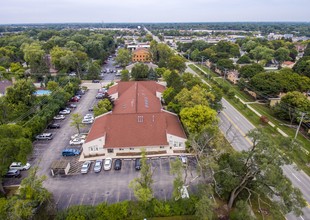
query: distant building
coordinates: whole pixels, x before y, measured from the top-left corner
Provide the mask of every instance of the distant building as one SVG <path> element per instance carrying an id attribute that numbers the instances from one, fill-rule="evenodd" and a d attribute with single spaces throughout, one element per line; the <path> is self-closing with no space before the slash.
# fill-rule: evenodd
<path id="1" fill-rule="evenodd" d="M 6 91 L 7 88 L 13 85 L 13 83 L 11 81 L 7 80 L 1 80 L 0 83 L 0 97 L 5 95 Z"/>
<path id="2" fill-rule="evenodd" d="M 151 56 L 149 50 L 145 48 L 139 47 L 141 48 L 138 48 L 132 52 L 132 62 L 150 62 L 151 60 Z"/>
<path id="3" fill-rule="evenodd" d="M 142 147 L 145 149 L 148 155 L 162 155 L 176 153 L 185 153 L 185 143 L 187 138 L 177 115 L 162 109 L 161 102 L 162 93 L 165 87 L 153 81 L 132 81 L 130 82 L 120 82 L 110 88 L 108 92 L 115 100 L 115 105 L 112 111 L 95 118 L 94 122 L 83 146 L 83 151 L 84 157 L 99 156 L 111 157 L 126 156 L 140 156 Z"/>

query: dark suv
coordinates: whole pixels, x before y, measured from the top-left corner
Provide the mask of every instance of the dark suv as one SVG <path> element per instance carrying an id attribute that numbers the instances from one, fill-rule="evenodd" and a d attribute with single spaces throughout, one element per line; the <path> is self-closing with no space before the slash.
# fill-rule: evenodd
<path id="1" fill-rule="evenodd" d="M 122 163 L 121 159 L 116 159 L 114 165 L 114 169 L 117 170 L 121 170 Z"/>
<path id="2" fill-rule="evenodd" d="M 49 124 L 47 127 L 47 129 L 56 129 L 60 128 L 60 124 L 52 123 L 53 124 Z"/>
<path id="3" fill-rule="evenodd" d="M 138 157 L 135 161 L 135 168 L 136 170 L 140 170 L 141 168 L 141 159 L 139 158 Z"/>

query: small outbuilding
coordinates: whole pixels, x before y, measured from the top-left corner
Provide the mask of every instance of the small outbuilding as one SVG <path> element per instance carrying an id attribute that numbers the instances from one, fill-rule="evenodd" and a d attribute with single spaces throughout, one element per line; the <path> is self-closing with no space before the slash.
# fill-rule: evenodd
<path id="1" fill-rule="evenodd" d="M 65 160 L 56 160 L 58 161 L 53 161 L 52 165 L 51 166 L 51 172 L 52 176 L 59 175 L 68 175 L 68 173 L 70 169 L 70 162 L 69 162 Z"/>

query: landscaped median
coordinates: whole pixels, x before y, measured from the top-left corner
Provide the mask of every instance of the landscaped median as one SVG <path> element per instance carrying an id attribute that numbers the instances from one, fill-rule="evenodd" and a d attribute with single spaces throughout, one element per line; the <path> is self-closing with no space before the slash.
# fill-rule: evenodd
<path id="1" fill-rule="evenodd" d="M 272 116 L 270 109 L 262 104 L 255 103 L 253 98 L 244 92 L 239 90 L 237 86 L 232 85 L 227 81 L 220 77 L 214 77 L 215 73 L 211 74 L 210 73 L 211 70 L 206 68 L 205 66 L 200 67 L 194 64 L 190 64 L 189 67 L 202 77 L 206 81 L 211 85 L 215 85 L 221 87 L 225 89 L 223 97 L 232 105 L 255 126 L 261 128 L 268 133 L 273 135 L 276 141 L 283 141 L 283 137 L 287 137 L 294 138 L 296 130 L 283 125 L 285 123 L 277 119 Z M 306 165 L 309 163 L 310 153 L 310 141 L 306 138 L 298 133 L 297 140 L 302 143 L 304 147 L 299 150 L 296 148 L 290 148 L 284 147 L 280 150 L 284 152 L 297 164 L 299 168 L 304 170 L 310 176 L 310 167 Z M 266 116 L 268 120 L 267 124 L 261 121 L 261 116 Z M 205 69 L 209 70 L 206 73 Z M 213 77 L 209 78 L 210 74 Z"/>

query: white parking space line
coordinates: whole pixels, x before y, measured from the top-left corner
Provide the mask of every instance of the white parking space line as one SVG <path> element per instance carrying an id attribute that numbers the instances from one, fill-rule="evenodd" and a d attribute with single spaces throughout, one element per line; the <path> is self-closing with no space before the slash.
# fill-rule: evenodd
<path id="1" fill-rule="evenodd" d="M 120 191 L 118 189 L 117 196 L 117 202 L 119 202 L 120 196 Z"/>
<path id="2" fill-rule="evenodd" d="M 94 207 L 95 204 L 97 192 L 95 192 L 92 204 Z"/>
<path id="3" fill-rule="evenodd" d="M 70 205 L 72 198 L 73 194 L 71 194 L 67 207 L 67 210 L 70 206 Z"/>
<path id="4" fill-rule="evenodd" d="M 84 197 L 85 197 L 85 193 L 83 193 L 82 200 L 81 198 L 80 205 L 84 204 L 83 203 Z"/>

